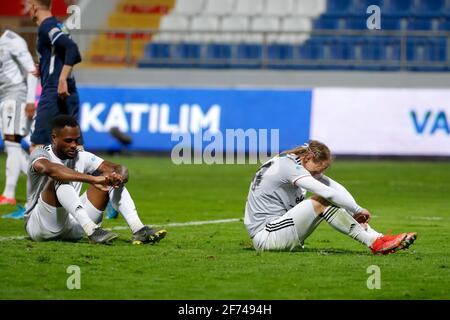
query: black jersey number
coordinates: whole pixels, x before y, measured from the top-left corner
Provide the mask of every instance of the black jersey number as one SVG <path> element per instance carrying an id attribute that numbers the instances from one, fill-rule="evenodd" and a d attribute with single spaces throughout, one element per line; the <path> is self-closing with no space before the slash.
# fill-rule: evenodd
<path id="1" fill-rule="evenodd" d="M 251 189 L 254 190 L 259 186 L 263 178 L 264 173 L 266 172 L 268 168 L 272 165 L 272 162 L 268 162 L 259 168 L 254 177 L 252 182 L 252 186 Z"/>

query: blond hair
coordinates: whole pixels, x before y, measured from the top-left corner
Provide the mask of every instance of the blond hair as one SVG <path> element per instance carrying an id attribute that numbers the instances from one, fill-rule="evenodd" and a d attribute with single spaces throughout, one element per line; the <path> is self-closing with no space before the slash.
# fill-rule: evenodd
<path id="1" fill-rule="evenodd" d="M 285 151 L 280 154 L 293 154 L 300 158 L 302 158 L 309 154 L 313 154 L 313 161 L 317 163 L 325 161 L 332 161 L 332 158 L 330 150 L 325 144 L 316 140 L 310 140 L 309 142 L 302 145 L 286 151 Z"/>

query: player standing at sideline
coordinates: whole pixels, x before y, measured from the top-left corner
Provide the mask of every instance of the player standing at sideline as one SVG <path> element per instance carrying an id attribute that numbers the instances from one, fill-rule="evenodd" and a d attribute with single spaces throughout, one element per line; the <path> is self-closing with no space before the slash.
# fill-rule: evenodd
<path id="1" fill-rule="evenodd" d="M 409 247 L 417 237 L 417 233 L 403 233 L 396 235 L 382 235 L 371 228 L 367 223 L 371 216 L 369 211 L 359 206 L 349 192 L 341 185 L 323 174 L 331 162 L 331 154 L 327 146 L 317 141 L 312 140 L 307 144 L 285 152 L 273 158 L 260 167 L 251 184 L 246 205 L 244 222 L 256 250 L 290 250 L 303 245 L 305 239 L 312 233 L 322 220 L 327 221 L 336 230 L 351 237 L 370 248 L 374 254 L 388 254 Z M 304 200 L 307 191 L 314 193 L 309 199 Z"/>
<path id="2" fill-rule="evenodd" d="M 31 151 L 37 146 L 45 145 L 50 143 L 51 130 L 49 126 L 49 120 L 60 114 L 67 114 L 73 116 L 78 120 L 79 112 L 79 98 L 75 79 L 72 73 L 74 66 L 81 62 L 82 58 L 77 45 L 71 38 L 68 29 L 51 14 L 52 0 L 27 0 L 27 9 L 31 18 L 38 26 L 38 34 L 37 47 L 40 57 L 39 65 L 42 88 L 42 92 L 35 120 L 34 129 L 31 138 Z M 118 217 L 118 212 L 108 205 L 107 215 L 109 219 Z M 83 145 L 82 140 L 79 145 Z"/>
<path id="3" fill-rule="evenodd" d="M 0 205 L 16 205 L 15 192 L 21 170 L 26 174 L 26 170 L 28 161 L 28 155 L 22 148 L 20 142 L 29 132 L 35 108 L 35 97 L 37 82 L 37 72 L 35 64 L 24 39 L 12 31 L 8 30 L 4 30 L 0 27 L 0 76 L 0 125 L 2 129 L 2 137 L 4 141 L 4 149 L 7 155 L 6 164 L 6 178 L 5 187 L 2 195 L 0 195 Z"/>
<path id="4" fill-rule="evenodd" d="M 128 182 L 128 170 L 123 166 L 106 161 L 91 153 L 78 150 L 78 142 L 81 137 L 79 125 L 73 116 L 61 115 L 52 120 L 52 144 L 35 149 L 30 156 L 30 161 L 28 173 L 28 193 L 27 211 L 25 215 L 25 228 L 32 240 L 37 241 L 57 240 L 76 241 L 82 239 L 85 233 L 92 243 L 108 243 L 119 236 L 98 226 L 102 220 L 102 213 L 109 201 L 123 216 L 133 233 L 132 242 L 135 244 L 159 242 L 167 234 L 166 230 L 156 230 L 142 224 L 137 212 L 134 202 L 124 184 Z M 80 197 L 82 183 L 92 184 Z M 91 175 L 97 171 L 100 175 Z"/>
<path id="5" fill-rule="evenodd" d="M 51 141 L 51 132 L 49 120 L 61 114 L 65 114 L 73 116 L 78 120 L 79 108 L 79 98 L 74 77 L 72 73 L 73 67 L 81 61 L 81 55 L 77 45 L 71 38 L 67 28 L 54 17 L 51 12 L 52 0 L 27 0 L 27 9 L 32 20 L 38 25 L 37 46 L 37 50 L 39 54 L 39 69 L 42 88 L 42 92 L 35 119 L 34 131 L 31 136 L 32 150 L 37 146 L 49 144 Z"/>

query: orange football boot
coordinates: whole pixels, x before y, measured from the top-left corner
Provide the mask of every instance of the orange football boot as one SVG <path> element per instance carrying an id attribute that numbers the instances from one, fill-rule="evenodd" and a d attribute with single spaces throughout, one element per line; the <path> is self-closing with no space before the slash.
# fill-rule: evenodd
<path id="1" fill-rule="evenodd" d="M 0 195 L 0 205 L 16 205 L 16 199 L 12 198 L 8 198 L 2 195 Z"/>
<path id="2" fill-rule="evenodd" d="M 403 233 L 396 235 L 383 235 L 379 237 L 374 241 L 370 247 L 373 254 L 381 254 L 386 255 L 394 252 L 402 248 L 402 243 L 407 239 L 408 235 L 407 233 Z"/>

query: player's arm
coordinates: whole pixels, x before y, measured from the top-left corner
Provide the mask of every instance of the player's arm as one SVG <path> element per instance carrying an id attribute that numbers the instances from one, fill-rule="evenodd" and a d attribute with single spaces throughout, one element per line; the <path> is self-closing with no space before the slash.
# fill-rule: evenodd
<path id="1" fill-rule="evenodd" d="M 107 191 L 109 190 L 108 186 L 110 185 L 110 178 L 103 176 L 94 176 L 78 172 L 60 164 L 50 162 L 48 159 L 42 158 L 36 160 L 32 165 L 32 169 L 36 172 L 40 174 L 45 175 L 51 178 L 56 181 L 61 182 L 77 182 L 88 183 L 103 191 Z"/>
<path id="2" fill-rule="evenodd" d="M 335 189 L 328 186 L 309 175 L 305 175 L 300 177 L 292 182 L 298 187 L 300 187 L 310 192 L 320 196 L 324 198 L 334 204 L 347 210 L 353 214 L 358 214 L 363 213 L 364 209 L 360 207 L 349 193 L 344 192 L 341 190 Z"/>
<path id="3" fill-rule="evenodd" d="M 347 197 L 352 199 L 356 204 L 356 202 L 350 192 L 342 185 L 336 181 L 327 176 L 323 174 L 319 175 L 321 176 L 315 177 L 315 178 L 326 185 L 332 188 L 340 191 L 346 194 Z M 370 220 L 371 216 L 370 212 L 362 207 L 362 211 L 358 213 L 354 214 L 354 218 L 359 222 L 366 222 Z"/>
<path id="4" fill-rule="evenodd" d="M 70 75 L 72 71 L 73 67 L 68 65 L 64 65 L 61 72 L 58 83 L 58 94 L 61 98 L 65 98 L 69 96 L 70 94 L 68 90 L 67 80 Z"/>
<path id="5" fill-rule="evenodd" d="M 58 94 L 63 98 L 69 96 L 67 85 L 67 80 L 70 76 L 73 70 L 73 66 L 81 62 L 81 55 L 78 47 L 76 43 L 65 34 L 58 28 L 53 28 L 49 33 L 51 43 L 55 46 L 56 51 L 60 52 L 64 52 L 64 65 L 61 73 L 59 78 L 58 89 Z"/>
<path id="6" fill-rule="evenodd" d="M 355 201 L 354 198 L 348 190 L 342 185 L 336 181 L 325 175 L 321 174 L 320 176 L 314 177 L 318 180 L 324 184 L 332 188 L 340 191 L 346 193 L 347 196 Z"/>

